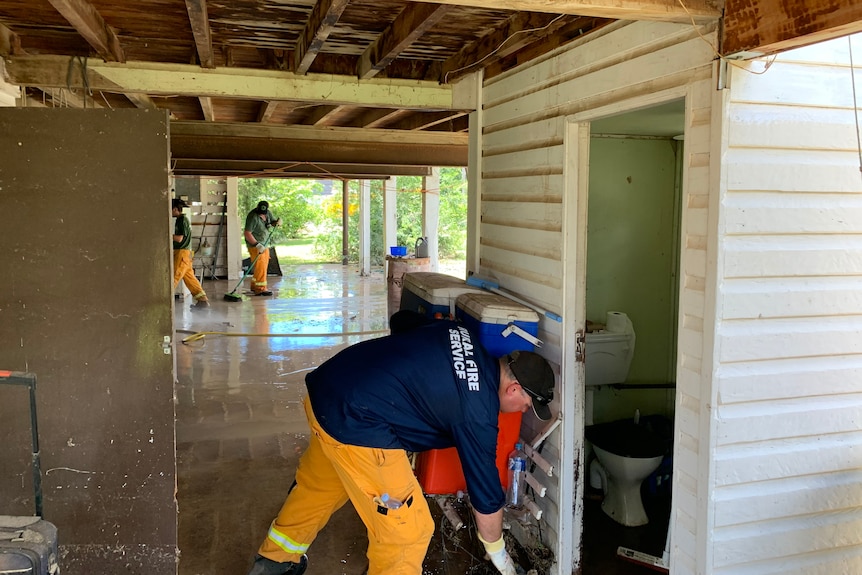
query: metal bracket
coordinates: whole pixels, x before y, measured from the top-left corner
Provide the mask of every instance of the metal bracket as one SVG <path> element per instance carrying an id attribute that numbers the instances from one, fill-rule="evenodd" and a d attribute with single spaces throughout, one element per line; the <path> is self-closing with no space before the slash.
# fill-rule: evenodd
<path id="1" fill-rule="evenodd" d="M 163 336 L 163 340 L 162 344 L 163 352 L 166 356 L 171 354 L 171 336 L 165 335 L 167 336 Z"/>

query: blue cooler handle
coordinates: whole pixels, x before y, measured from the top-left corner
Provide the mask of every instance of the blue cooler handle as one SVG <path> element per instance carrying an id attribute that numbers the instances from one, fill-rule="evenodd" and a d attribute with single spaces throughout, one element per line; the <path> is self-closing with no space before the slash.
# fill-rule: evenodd
<path id="1" fill-rule="evenodd" d="M 536 347 L 542 347 L 544 342 L 515 324 L 510 322 L 507 327 L 503 330 L 501 334 L 503 337 L 507 337 L 513 333 L 519 336 L 523 339 L 529 342 Z"/>

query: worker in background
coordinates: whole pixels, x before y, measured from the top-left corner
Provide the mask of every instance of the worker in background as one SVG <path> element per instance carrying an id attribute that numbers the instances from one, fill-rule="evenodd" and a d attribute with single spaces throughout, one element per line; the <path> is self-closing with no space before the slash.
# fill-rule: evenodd
<path id="1" fill-rule="evenodd" d="M 280 218 L 274 218 L 269 209 L 269 203 L 265 201 L 260 201 L 255 208 L 247 216 L 244 229 L 244 235 L 251 260 L 254 262 L 252 289 L 253 295 L 264 296 L 271 296 L 272 292 L 267 289 L 267 273 L 270 257 L 269 248 L 267 242 L 271 235 L 269 228 L 280 225 Z"/>
<path id="2" fill-rule="evenodd" d="M 407 453 L 455 446 L 461 461 L 480 539 L 494 565 L 504 575 L 516 575 L 516 569 L 504 545 L 502 525 L 505 496 L 496 464 L 499 413 L 533 410 L 540 419 L 549 420 L 555 379 L 551 367 L 543 357 L 529 351 L 514 352 L 498 360 L 484 350 L 473 333 L 457 322 L 441 320 L 422 325 L 406 320 L 394 334 L 349 346 L 307 375 L 305 409 L 311 432 L 308 447 L 300 459 L 294 482 L 286 500 L 268 532 L 249 575 L 300 575 L 307 569 L 306 551 L 332 514 L 349 499 L 368 529 L 368 575 L 422 575 L 424 558 L 435 526 L 426 500 L 411 467 Z"/>
<path id="3" fill-rule="evenodd" d="M 191 306 L 191 310 L 198 310 L 210 307 L 207 296 L 200 283 L 193 273 L 193 253 L 191 249 L 191 228 L 189 220 L 181 210 L 189 205 L 181 199 L 172 199 L 172 215 L 175 219 L 173 238 L 173 261 L 174 267 L 173 286 L 175 290 L 181 278 L 189 290 L 196 302 Z"/>

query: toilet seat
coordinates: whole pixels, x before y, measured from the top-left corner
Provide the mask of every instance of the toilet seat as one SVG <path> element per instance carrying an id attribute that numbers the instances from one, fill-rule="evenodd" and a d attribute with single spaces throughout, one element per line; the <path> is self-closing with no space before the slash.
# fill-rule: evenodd
<path id="1" fill-rule="evenodd" d="M 592 443 L 594 451 L 607 479 L 607 488 L 602 505 L 603 511 L 614 520 L 625 526 L 638 526 L 647 524 L 649 520 L 644 509 L 640 493 L 641 483 L 654 471 L 659 467 L 668 449 L 668 442 L 645 426 L 636 424 L 630 420 L 619 420 L 585 427 L 585 437 Z"/>

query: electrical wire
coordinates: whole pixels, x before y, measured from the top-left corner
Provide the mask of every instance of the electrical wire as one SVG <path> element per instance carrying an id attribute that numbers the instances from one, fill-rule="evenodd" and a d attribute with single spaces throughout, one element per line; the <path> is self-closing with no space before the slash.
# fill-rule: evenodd
<path id="1" fill-rule="evenodd" d="M 848 36 L 848 42 L 850 61 L 851 82 L 852 86 L 853 102 L 854 113 L 857 143 L 857 149 L 859 160 L 859 165 L 860 175 L 862 175 L 862 137 L 860 137 L 859 117 L 857 101 L 857 97 L 855 77 L 855 70 L 853 54 L 852 41 L 851 36 Z"/>
<path id="2" fill-rule="evenodd" d="M 739 63 L 738 61 L 729 59 L 719 53 L 716 48 L 708 39 L 704 37 L 695 21 L 693 16 L 682 0 L 677 1 L 689 17 L 693 28 L 698 35 L 712 50 L 717 59 L 751 74 L 757 75 L 761 75 L 767 72 L 774 62 L 776 61 L 778 54 L 773 55 L 772 59 L 766 62 L 764 69 L 758 72 L 747 68 Z"/>
<path id="3" fill-rule="evenodd" d="M 541 31 L 548 28 L 557 21 L 567 15 L 565 14 L 560 14 L 544 26 L 528 29 L 516 31 L 502 41 L 496 48 L 486 55 L 475 62 L 453 70 L 447 71 L 444 77 L 443 84 L 447 84 L 449 74 L 455 73 L 475 66 L 495 54 L 510 40 L 519 34 L 535 32 Z"/>

